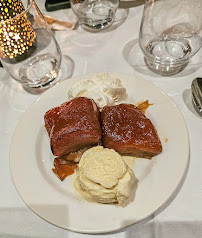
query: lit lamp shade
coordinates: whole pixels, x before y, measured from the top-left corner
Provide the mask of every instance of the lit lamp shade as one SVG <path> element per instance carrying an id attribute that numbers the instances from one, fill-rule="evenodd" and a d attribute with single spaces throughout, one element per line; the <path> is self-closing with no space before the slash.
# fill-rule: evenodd
<path id="1" fill-rule="evenodd" d="M 0 25 L 0 48 L 1 46 L 0 55 L 1 59 L 7 62 L 12 63 L 16 63 L 21 61 L 27 58 L 33 53 L 36 48 L 36 34 L 33 29 L 30 21 L 27 14 L 22 14 L 24 10 L 24 6 L 20 0 L 0 0 L 0 16 L 1 20 Z"/>

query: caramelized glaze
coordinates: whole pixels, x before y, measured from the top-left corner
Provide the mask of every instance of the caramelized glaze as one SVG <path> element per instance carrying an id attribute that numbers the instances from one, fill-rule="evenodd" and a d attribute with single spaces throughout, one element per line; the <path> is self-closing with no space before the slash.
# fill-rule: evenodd
<path id="1" fill-rule="evenodd" d="M 64 103 L 57 107 L 50 110 L 45 114 L 44 118 L 45 122 L 45 126 L 49 134 L 52 153 L 56 156 L 60 156 L 67 153 L 74 152 L 86 147 L 93 146 L 98 144 L 101 138 L 100 113 L 95 103 L 92 99 L 84 98 L 85 97 L 81 97 L 70 100 L 72 101 Z"/>
<path id="2" fill-rule="evenodd" d="M 104 147 L 111 148 L 122 154 L 129 154 L 141 157 L 149 157 L 154 156 L 158 154 L 162 151 L 162 146 L 159 138 L 157 132 L 152 123 L 144 114 L 142 110 L 135 106 L 131 104 L 121 104 L 114 106 L 107 106 L 103 108 L 101 115 L 102 126 L 103 132 L 103 143 Z"/>
<path id="3" fill-rule="evenodd" d="M 54 168 L 52 170 L 58 177 L 62 182 L 67 176 L 68 176 L 74 173 L 74 171 L 78 169 L 78 167 L 77 163 L 76 163 L 72 161 L 67 161 L 67 160 L 63 158 L 58 157 L 54 159 Z"/>
<path id="4" fill-rule="evenodd" d="M 85 149 L 81 149 L 75 152 L 71 152 L 67 154 L 63 155 L 59 157 L 58 158 L 70 161 L 79 162 L 82 155 L 87 149 L 88 148 L 83 148 Z"/>
<path id="5" fill-rule="evenodd" d="M 153 105 L 154 104 L 149 104 L 149 102 L 147 99 L 146 101 L 140 102 L 137 104 L 137 107 L 143 111 L 145 113 L 146 113 L 146 109 L 147 110 L 149 106 Z"/>

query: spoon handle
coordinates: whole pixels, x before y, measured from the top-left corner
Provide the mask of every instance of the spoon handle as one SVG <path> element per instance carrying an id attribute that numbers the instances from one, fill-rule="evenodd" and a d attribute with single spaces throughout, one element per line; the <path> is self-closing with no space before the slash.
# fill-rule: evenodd
<path id="1" fill-rule="evenodd" d="M 192 91 L 192 96 L 193 102 L 198 112 L 202 114 L 202 78 L 195 78 L 192 83 L 191 87 Z"/>

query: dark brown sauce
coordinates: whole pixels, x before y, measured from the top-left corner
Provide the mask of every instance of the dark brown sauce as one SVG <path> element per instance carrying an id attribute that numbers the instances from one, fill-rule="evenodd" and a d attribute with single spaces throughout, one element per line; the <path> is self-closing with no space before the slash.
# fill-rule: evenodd
<path id="1" fill-rule="evenodd" d="M 149 106 L 153 105 L 152 103 L 151 105 L 147 99 L 146 101 L 140 102 L 137 104 L 137 107 L 143 111 L 145 113 L 146 113 L 146 109 L 147 110 Z"/>

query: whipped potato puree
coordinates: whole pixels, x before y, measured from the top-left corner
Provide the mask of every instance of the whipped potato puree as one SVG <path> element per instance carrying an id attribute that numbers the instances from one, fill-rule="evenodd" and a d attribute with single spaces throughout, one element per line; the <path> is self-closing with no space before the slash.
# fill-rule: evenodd
<path id="1" fill-rule="evenodd" d="M 91 79 L 87 80 L 83 80 L 74 85 L 68 92 L 68 99 L 70 100 L 76 97 L 87 97 L 93 99 L 96 103 L 100 109 L 107 105 L 109 106 L 115 104 L 115 102 L 118 102 L 127 98 L 126 90 L 123 86 L 120 80 L 120 79 L 110 77 L 109 73 L 100 73 L 102 74 L 97 74 Z"/>
<path id="2" fill-rule="evenodd" d="M 76 175 L 75 185 L 78 191 L 86 198 L 94 201 L 100 203 L 117 203 L 121 206 L 124 206 L 126 202 L 130 195 L 131 189 L 134 183 L 138 183 L 133 172 L 127 165 L 122 158 L 116 151 L 112 149 L 104 148 L 101 146 L 97 146 L 88 150 L 83 154 L 79 163 L 79 169 Z"/>

